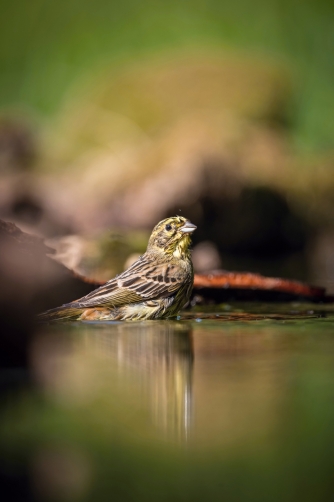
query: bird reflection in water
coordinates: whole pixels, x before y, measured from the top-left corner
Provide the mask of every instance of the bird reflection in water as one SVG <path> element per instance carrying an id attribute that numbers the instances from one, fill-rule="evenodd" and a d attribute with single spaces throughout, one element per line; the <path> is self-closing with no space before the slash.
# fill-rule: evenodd
<path id="1" fill-rule="evenodd" d="M 112 325 L 112 330 L 98 330 L 96 334 L 100 348 L 117 362 L 117 372 L 125 377 L 124 373 L 134 377 L 143 397 L 147 396 L 156 424 L 164 429 L 168 436 L 180 439 L 188 436 L 191 423 L 192 401 L 193 347 L 192 338 L 192 332 L 190 323 L 173 321 L 147 321 L 140 323 L 120 323 Z"/>

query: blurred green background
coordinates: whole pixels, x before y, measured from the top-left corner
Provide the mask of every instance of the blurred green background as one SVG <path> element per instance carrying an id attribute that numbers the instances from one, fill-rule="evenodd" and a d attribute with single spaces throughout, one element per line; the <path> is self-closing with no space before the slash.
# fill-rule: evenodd
<path id="1" fill-rule="evenodd" d="M 0 21 L 0 61 L 1 67 L 0 90 L 0 103 L 2 107 L 18 106 L 46 116 L 56 113 L 69 87 L 110 61 L 117 63 L 149 53 L 172 48 L 207 46 L 213 49 L 224 47 L 236 49 L 268 58 L 286 61 L 293 75 L 295 90 L 291 103 L 291 126 L 296 145 L 304 151 L 322 150 L 334 147 L 333 121 L 334 107 L 334 3 L 326 0 L 267 0 L 222 2 L 214 0 L 204 2 L 193 0 L 163 2 L 159 1 L 144 1 L 139 3 L 127 0 L 120 3 L 106 0 L 74 0 L 54 2 L 34 0 L 28 3 L 22 0 L 2 3 Z"/>
<path id="2" fill-rule="evenodd" d="M 199 230 L 194 236 L 194 245 L 205 243 L 206 255 L 195 247 L 194 258 L 196 270 L 219 268 L 254 271 L 315 282 L 333 291 L 334 263 L 331 251 L 334 240 L 334 4 L 328 1 L 228 1 L 113 2 L 102 0 L 56 2 L 15 0 L 1 6 L 0 25 L 0 217 L 17 223 L 21 229 L 49 237 L 84 236 L 90 241 L 101 238 L 103 251 L 89 252 L 76 240 L 54 243 L 57 250 L 67 248 L 70 259 L 61 251 L 62 261 L 76 270 L 102 280 L 125 267 L 125 261 L 100 266 L 83 267 L 94 253 L 100 260 L 114 254 L 115 242 L 107 231 L 144 230 L 140 245 L 130 246 L 128 254 L 142 252 L 149 230 L 162 218 L 180 212 L 196 222 Z"/>
<path id="3" fill-rule="evenodd" d="M 334 292 L 334 3 L 326 0 L 143 1 L 71 0 L 13 0 L 0 6 L 0 218 L 15 222 L 23 230 L 50 238 L 60 260 L 73 270 L 96 279 L 108 279 L 144 251 L 152 226 L 165 216 L 181 212 L 196 224 L 193 258 L 197 272 L 217 268 L 245 270 L 312 281 Z M 7 333 L 14 355 L 24 351 L 24 361 L 5 361 L 0 382 L 1 398 L 1 477 L 17 494 L 16 500 L 73 500 L 222 500 L 329 500 L 333 492 L 333 316 L 330 309 L 296 304 L 282 307 L 283 316 L 248 322 L 242 316 L 251 306 L 221 305 L 210 319 L 195 310 L 186 321 L 149 324 L 77 325 L 53 330 L 47 327 L 32 336 L 21 312 L 14 287 L 12 311 L 5 304 L 6 319 L 19 317 L 19 328 L 8 320 Z M 240 313 L 239 323 L 224 318 L 230 311 Z"/>

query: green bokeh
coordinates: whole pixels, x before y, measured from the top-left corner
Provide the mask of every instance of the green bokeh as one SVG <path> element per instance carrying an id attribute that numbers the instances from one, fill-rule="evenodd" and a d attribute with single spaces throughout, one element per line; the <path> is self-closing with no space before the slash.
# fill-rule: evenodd
<path id="1" fill-rule="evenodd" d="M 0 107 L 23 106 L 43 114 L 50 115 L 57 111 L 67 89 L 81 78 L 91 74 L 101 65 L 125 61 L 153 51 L 201 46 L 234 48 L 271 58 L 286 59 L 290 64 L 296 80 L 296 91 L 294 101 L 291 105 L 291 117 L 295 139 L 304 150 L 325 149 L 334 147 L 334 127 L 332 118 L 334 114 L 334 3 L 324 0 L 289 1 L 285 0 L 228 1 L 210 0 L 203 2 L 197 0 L 171 1 L 148 1 L 136 2 L 129 0 L 121 2 L 102 0 L 75 0 L 52 2 L 41 0 L 14 0 L 1 5 L 0 26 Z"/>

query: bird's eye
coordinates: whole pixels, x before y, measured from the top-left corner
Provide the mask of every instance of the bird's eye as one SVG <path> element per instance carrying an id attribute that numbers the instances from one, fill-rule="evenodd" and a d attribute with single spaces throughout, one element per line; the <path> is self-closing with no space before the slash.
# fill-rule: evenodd
<path id="1" fill-rule="evenodd" d="M 170 224 L 167 224 L 165 227 L 166 230 L 169 231 L 173 228 L 172 227 Z"/>

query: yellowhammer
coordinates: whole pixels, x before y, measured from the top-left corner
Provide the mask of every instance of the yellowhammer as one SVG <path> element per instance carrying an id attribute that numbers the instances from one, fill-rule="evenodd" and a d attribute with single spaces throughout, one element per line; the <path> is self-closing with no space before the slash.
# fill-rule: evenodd
<path id="1" fill-rule="evenodd" d="M 41 321 L 92 320 L 131 320 L 160 319 L 173 317 L 186 305 L 189 300 L 193 284 L 193 269 L 189 247 L 191 242 L 190 235 L 197 227 L 183 217 L 177 216 L 163 220 L 156 225 L 149 240 L 146 252 L 125 271 L 94 291 L 77 300 L 46 312 L 39 316 Z"/>

